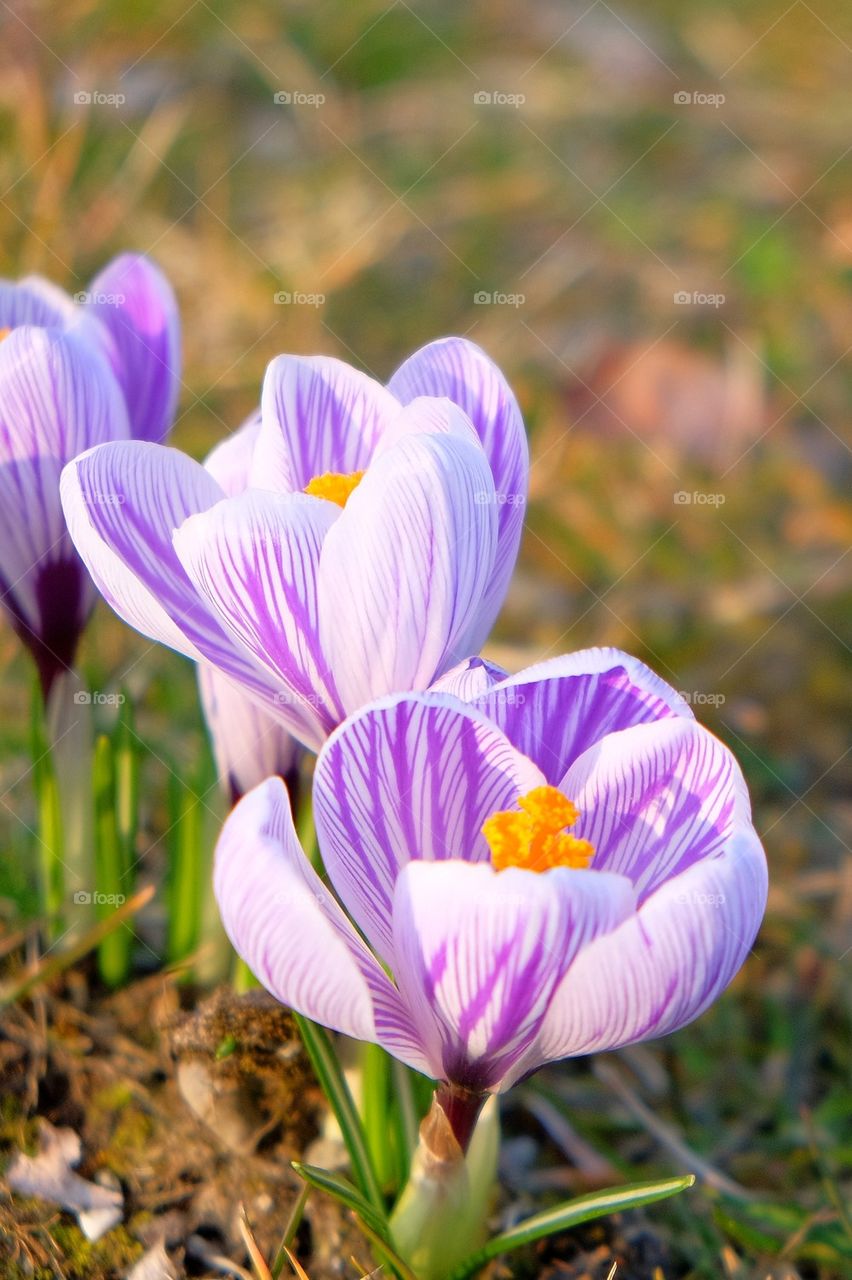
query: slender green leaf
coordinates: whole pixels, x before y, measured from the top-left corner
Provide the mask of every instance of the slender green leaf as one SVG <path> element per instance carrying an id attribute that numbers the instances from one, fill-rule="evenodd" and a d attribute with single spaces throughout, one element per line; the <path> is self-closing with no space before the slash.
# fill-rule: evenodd
<path id="1" fill-rule="evenodd" d="M 380 1220 L 386 1223 L 387 1217 L 384 1199 L 360 1119 L 349 1088 L 329 1037 L 323 1029 L 298 1013 L 293 1013 L 302 1040 L 320 1084 L 340 1127 L 351 1159 L 353 1176 L 360 1191 L 379 1216 Z"/>
<path id="2" fill-rule="evenodd" d="M 390 1128 L 390 1058 L 380 1046 L 365 1042 L 361 1047 L 362 1091 L 362 1107 L 363 1126 L 368 1147 L 381 1187 L 387 1189 L 394 1181 L 394 1164 Z"/>
<path id="3" fill-rule="evenodd" d="M 171 831 L 169 867 L 169 911 L 167 953 L 169 962 L 176 963 L 186 958 L 197 947 L 201 929 L 200 917 L 203 894 L 201 859 L 201 806 L 197 798 L 174 774 L 170 780 L 170 809 Z"/>
<path id="4" fill-rule="evenodd" d="M 348 1179 L 318 1167 L 293 1161 L 293 1168 L 301 1178 L 311 1186 L 332 1196 L 354 1212 L 377 1233 L 384 1244 L 390 1244 L 389 1232 L 385 1214 L 376 1211 L 374 1207 Z"/>
<path id="5" fill-rule="evenodd" d="M 398 1183 L 400 1187 L 404 1186 L 410 1174 L 412 1157 L 418 1141 L 419 1119 L 416 1106 L 412 1081 L 413 1072 L 397 1059 L 393 1059 L 391 1064 L 394 1100 L 395 1105 L 393 1109 L 399 1162 Z"/>
<path id="6" fill-rule="evenodd" d="M 63 910 L 65 889 L 62 851 L 63 837 L 58 782 L 45 731 L 43 702 L 39 688 L 35 685 L 31 716 L 31 750 L 33 762 L 33 779 L 36 798 L 37 823 L 36 836 L 38 847 L 39 886 L 42 912 L 49 920 L 49 937 L 56 936 L 60 914 Z"/>
<path id="7" fill-rule="evenodd" d="M 392 1267 L 403 1280 L 418 1280 L 402 1258 L 396 1252 L 391 1242 L 387 1221 L 383 1214 L 379 1215 L 354 1186 L 344 1178 L 314 1166 L 310 1166 L 294 1161 L 293 1168 L 308 1184 L 332 1196 L 355 1213 L 360 1228 L 375 1247 L 379 1259 Z"/>
<path id="8" fill-rule="evenodd" d="M 95 874 L 95 917 L 99 920 L 108 918 L 115 906 L 126 900 L 128 887 L 125 877 L 125 858 L 117 823 L 115 762 L 113 747 L 108 737 L 100 736 L 95 745 L 92 774 L 94 808 Z M 98 969 L 104 981 L 113 987 L 125 982 L 130 971 L 132 935 L 129 930 L 122 928 L 109 933 L 98 946 Z"/>
<path id="9" fill-rule="evenodd" d="M 310 1184 L 306 1179 L 291 1212 L 275 1257 L 270 1268 L 272 1280 L 278 1280 L 282 1272 L 287 1259 L 288 1252 L 294 1241 L 303 1217 L 304 1212 L 311 1189 Z"/>
<path id="10" fill-rule="evenodd" d="M 636 1183 L 595 1192 L 564 1203 L 552 1209 L 529 1218 L 515 1227 L 493 1238 L 481 1249 L 471 1255 L 453 1271 L 450 1280 L 464 1280 L 497 1256 L 585 1222 L 613 1213 L 635 1208 L 672 1196 L 692 1186 L 695 1180 L 693 1174 L 682 1177 Z"/>

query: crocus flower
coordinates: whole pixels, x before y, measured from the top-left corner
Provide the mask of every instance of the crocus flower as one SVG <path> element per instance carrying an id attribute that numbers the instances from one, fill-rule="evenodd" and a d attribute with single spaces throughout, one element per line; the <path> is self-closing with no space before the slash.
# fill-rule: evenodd
<path id="1" fill-rule="evenodd" d="M 384 692 L 427 687 L 463 657 L 479 650 L 495 619 L 516 555 L 523 517 L 527 475 L 526 441 L 517 405 L 500 372 L 478 348 L 461 339 L 450 339 L 427 346 L 405 363 L 387 388 L 336 359 L 282 356 L 271 363 L 264 381 L 260 415 L 221 449 L 251 450 L 246 489 L 231 496 L 205 467 L 176 452 L 138 442 L 101 446 L 73 461 L 63 477 L 63 502 L 74 542 L 108 603 L 138 630 L 220 670 L 276 716 L 303 743 L 315 751 L 346 714 Z M 92 503 L 94 492 L 117 495 L 113 505 Z"/>
<path id="2" fill-rule="evenodd" d="M 268 780 L 243 799 L 224 826 L 216 854 L 215 888 L 226 931 L 254 973 L 278 999 L 317 1021 L 359 1039 L 377 1042 L 410 1066 L 445 1083 L 438 1095 L 463 1148 L 484 1095 L 501 1091 L 547 1062 L 617 1047 L 672 1031 L 701 1014 L 732 980 L 752 945 L 766 903 L 767 871 L 740 770 L 728 749 L 696 722 L 683 699 L 639 662 L 614 650 L 591 650 L 547 663 L 483 688 L 470 702 L 436 691 L 388 696 L 358 711 L 333 733 L 317 759 L 313 796 L 319 847 L 335 896 L 312 869 L 297 843 L 282 784 Z"/>
<path id="3" fill-rule="evenodd" d="M 96 442 L 127 437 L 129 429 L 125 404 L 116 381 L 105 361 L 75 335 L 56 329 L 20 325 L 0 342 L 0 598 L 13 626 L 36 662 L 45 699 L 57 675 L 72 664 L 77 642 L 97 594 L 68 536 L 59 499 L 59 476 L 68 459 Z"/>
<path id="4" fill-rule="evenodd" d="M 72 663 L 78 639 L 97 595 L 66 531 L 58 492 L 62 467 L 75 455 L 97 444 L 135 434 L 147 439 L 161 438 L 171 423 L 178 380 L 177 315 L 171 290 L 157 269 L 145 259 L 127 254 L 111 262 L 77 303 L 56 286 L 35 276 L 17 283 L 0 281 L 0 601 L 36 662 L 46 697 L 57 675 Z M 108 495 L 91 494 L 90 501 L 110 501 Z"/>
<path id="5" fill-rule="evenodd" d="M 202 709 L 212 743 L 220 782 L 232 805 L 265 778 L 276 775 L 285 779 L 294 809 L 298 806 L 302 748 L 277 718 L 263 708 L 216 668 L 206 663 L 198 663 L 198 683 Z M 259 424 L 254 416 L 208 455 L 204 465 L 229 497 L 246 489 L 253 440 Z"/>
<path id="6" fill-rule="evenodd" d="M 0 280 L 0 332 L 23 324 L 74 332 L 80 339 L 107 359 L 125 396 L 132 438 L 161 442 L 171 428 L 178 396 L 181 366 L 179 313 L 172 287 L 157 266 L 144 255 L 125 253 L 111 260 L 85 289 L 72 296 L 43 277 L 33 276 L 17 281 Z"/>

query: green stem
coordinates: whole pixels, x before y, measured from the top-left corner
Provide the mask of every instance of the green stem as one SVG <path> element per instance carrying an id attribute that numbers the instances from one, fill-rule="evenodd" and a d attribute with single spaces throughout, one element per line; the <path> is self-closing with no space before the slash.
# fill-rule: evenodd
<path id="1" fill-rule="evenodd" d="M 320 1027 L 295 1011 L 294 1018 L 318 1081 L 339 1124 L 351 1159 L 353 1177 L 362 1194 L 384 1219 L 386 1213 L 385 1202 L 361 1121 L 344 1075 L 328 1034 Z"/>

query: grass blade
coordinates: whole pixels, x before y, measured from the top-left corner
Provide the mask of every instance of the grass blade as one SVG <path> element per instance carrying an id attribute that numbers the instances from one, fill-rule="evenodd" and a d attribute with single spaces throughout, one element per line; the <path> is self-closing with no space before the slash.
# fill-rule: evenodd
<path id="1" fill-rule="evenodd" d="M 36 987 L 53 979 L 96 947 L 111 932 L 123 926 L 125 922 L 149 902 L 155 891 L 154 886 L 148 886 L 112 912 L 107 919 L 99 921 L 69 947 L 48 957 L 43 957 L 34 969 L 0 987 L 0 1007 L 23 998 Z"/>
<path id="2" fill-rule="evenodd" d="M 330 1195 L 350 1209 L 377 1234 L 385 1245 L 391 1242 L 386 1218 L 383 1212 L 377 1211 L 353 1184 L 341 1176 L 315 1166 L 293 1161 L 293 1167 L 297 1174 L 309 1185 Z"/>
<path id="3" fill-rule="evenodd" d="M 113 907 L 126 899 L 125 860 L 117 822 L 115 760 L 112 744 L 107 736 L 100 736 L 95 745 L 92 776 L 94 808 L 95 866 L 95 917 L 99 920 L 108 918 Z M 116 987 L 126 981 L 130 969 L 132 934 L 124 928 L 110 932 L 98 946 L 98 969 L 106 984 Z"/>
<path id="4" fill-rule="evenodd" d="M 481 1249 L 471 1255 L 453 1271 L 450 1280 L 464 1280 L 497 1256 L 585 1222 L 613 1213 L 642 1206 L 674 1195 L 692 1186 L 695 1180 L 693 1174 L 682 1177 L 636 1183 L 595 1192 L 562 1204 L 552 1209 L 529 1218 L 515 1227 L 493 1238 Z"/>
<path id="5" fill-rule="evenodd" d="M 346 1080 L 328 1035 L 323 1029 L 298 1013 L 293 1015 L 320 1085 L 339 1124 L 351 1159 L 353 1176 L 359 1190 L 386 1227 L 387 1217 L 384 1199 L 367 1143 L 363 1127 Z"/>

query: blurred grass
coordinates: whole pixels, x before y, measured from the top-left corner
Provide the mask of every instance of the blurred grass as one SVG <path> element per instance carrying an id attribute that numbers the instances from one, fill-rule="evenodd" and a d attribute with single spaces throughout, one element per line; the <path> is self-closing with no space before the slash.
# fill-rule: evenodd
<path id="1" fill-rule="evenodd" d="M 444 332 L 468 333 L 502 364 L 521 398 L 533 445 L 532 500 L 519 570 L 497 634 L 499 654 L 513 664 L 585 645 L 612 642 L 637 653 L 696 701 L 697 714 L 734 747 L 748 775 L 773 871 L 773 896 L 763 937 L 730 996 L 664 1051 L 678 1117 L 698 1150 L 735 1163 L 741 1180 L 811 1216 L 832 1210 L 801 1116 L 808 1108 L 826 1159 L 848 1191 L 852 1170 L 849 947 L 852 943 L 848 729 L 852 513 L 848 504 L 852 200 L 848 187 L 852 10 L 803 3 L 556 3 L 354 3 L 71 0 L 60 9 L 45 2 L 3 7 L 0 23 L 0 272 L 39 271 L 77 291 L 110 255 L 128 246 L 153 253 L 176 283 L 184 319 L 186 366 L 175 443 L 199 457 L 254 406 L 266 362 L 279 351 L 331 351 L 384 378 L 414 347 Z M 161 865 L 170 772 L 196 777 L 204 747 L 189 664 L 129 633 L 101 608 L 80 655 L 94 688 L 125 684 L 139 706 L 138 732 L 151 749 L 142 784 L 142 848 Z M 9 858 L 0 890 L 23 895 L 33 814 L 27 738 L 28 669 L 11 635 L 0 637 L 0 833 Z M 805 1275 L 852 1274 L 847 1248 L 809 1245 L 811 1226 L 765 1233 L 716 1219 L 696 1200 L 672 1210 L 696 1273 L 718 1275 L 724 1239 L 750 1260 L 783 1255 Z M 324 295 L 322 306 L 275 304 L 278 291 Z M 677 92 L 725 94 L 721 106 L 675 103 Z M 720 306 L 676 304 L 676 292 L 725 295 Z M 524 295 L 521 306 L 476 304 L 481 291 Z M 320 106 L 275 104 L 274 93 L 325 95 Z M 521 105 L 477 105 L 476 93 L 524 94 Z M 78 93 L 124 94 L 121 105 L 75 103 Z"/>

